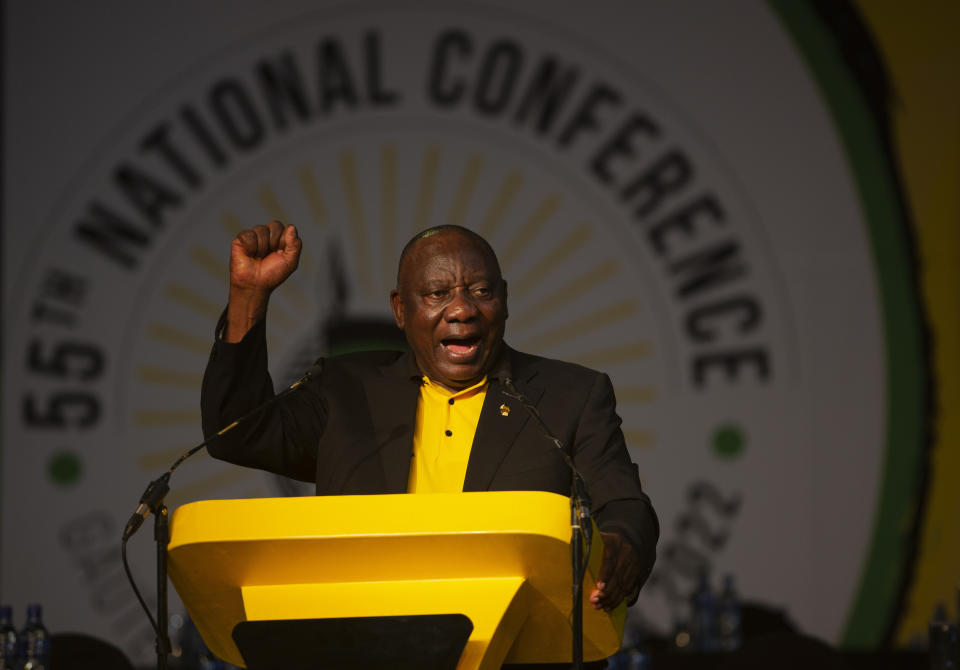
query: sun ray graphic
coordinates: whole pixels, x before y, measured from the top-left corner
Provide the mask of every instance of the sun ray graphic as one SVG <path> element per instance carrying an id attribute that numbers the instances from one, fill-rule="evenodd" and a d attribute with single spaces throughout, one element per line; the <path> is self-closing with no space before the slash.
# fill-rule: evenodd
<path id="1" fill-rule="evenodd" d="M 521 312 L 513 317 L 514 322 L 522 325 L 535 323 L 551 313 L 562 310 L 585 293 L 597 287 L 616 276 L 619 271 L 619 263 L 615 260 L 606 260 L 564 284 L 545 297 L 535 302 L 532 306 L 528 306 Z"/>
<path id="2" fill-rule="evenodd" d="M 636 314 L 640 310 L 637 301 L 632 298 L 628 298 L 586 314 L 576 319 L 567 322 L 544 333 L 522 340 L 522 346 L 527 350 L 545 350 L 552 346 L 582 337 L 605 326 L 628 319 Z"/>
<path id="3" fill-rule="evenodd" d="M 581 353 L 576 356 L 576 362 L 589 367 L 603 369 L 627 363 L 636 362 L 649 356 L 652 348 L 648 341 L 636 341 L 618 346 L 612 346 Z"/>
<path id="4" fill-rule="evenodd" d="M 285 223 L 290 223 L 290 219 L 277 194 L 273 187 L 268 184 L 263 184 L 258 191 L 258 198 L 261 206 L 270 220 L 279 221 Z"/>
<path id="5" fill-rule="evenodd" d="M 553 271 L 563 265 L 592 238 L 593 233 L 590 227 L 586 225 L 581 225 L 559 240 L 549 252 L 538 260 L 523 274 L 519 278 L 510 281 L 511 292 L 521 296 L 529 292 Z"/>
<path id="6" fill-rule="evenodd" d="M 479 234 L 488 239 L 492 238 L 503 221 L 524 181 L 522 173 L 518 170 L 514 170 L 505 177 L 478 230 Z"/>
<path id="7" fill-rule="evenodd" d="M 180 409 L 139 409 L 134 411 L 134 421 L 137 426 L 144 427 L 158 427 L 187 425 L 196 426 L 200 425 L 200 408 L 182 408 Z"/>
<path id="8" fill-rule="evenodd" d="M 297 171 L 297 181 L 314 223 L 322 228 L 329 226 L 329 214 L 323 194 L 314 168 L 307 164 L 302 164 Z"/>
<path id="9" fill-rule="evenodd" d="M 162 323 L 152 322 L 147 325 L 147 334 L 149 338 L 178 349 L 208 356 L 211 345 L 209 337 L 195 335 Z"/>
<path id="10" fill-rule="evenodd" d="M 164 286 L 163 293 L 165 297 L 197 313 L 214 321 L 218 318 L 223 308 L 223 306 L 209 299 L 190 288 L 175 282 L 171 282 Z"/>
<path id="11" fill-rule="evenodd" d="M 619 404 L 649 404 L 655 402 L 657 396 L 656 389 L 651 386 L 633 386 L 619 385 L 617 388 L 617 399 Z M 646 355 L 646 351 L 642 351 L 642 355 Z"/>
<path id="12" fill-rule="evenodd" d="M 645 430 L 624 428 L 623 431 L 627 446 L 633 448 L 641 448 L 645 449 L 655 447 L 655 440 L 654 435 L 650 432 Z"/>
<path id="13" fill-rule="evenodd" d="M 370 270 L 372 266 L 363 206 L 363 199 L 357 174 L 356 157 L 352 151 L 344 150 L 339 155 L 339 165 L 341 178 L 347 205 L 348 227 L 352 235 L 353 248 L 356 255 L 358 280 L 361 286 L 362 291 L 367 298 L 372 298 L 374 293 Z"/>
<path id="14" fill-rule="evenodd" d="M 436 195 L 437 178 L 441 156 L 441 150 L 435 146 L 428 146 L 424 152 L 422 160 L 418 193 L 415 209 L 415 214 L 411 222 L 412 226 L 411 235 L 430 227 L 433 206 Z"/>
<path id="15" fill-rule="evenodd" d="M 229 279 L 229 268 L 228 263 L 223 260 L 206 247 L 198 244 L 190 246 L 189 257 L 194 264 L 204 270 L 209 276 L 217 281 L 221 285 L 226 286 Z"/>
<path id="16" fill-rule="evenodd" d="M 202 374 L 196 371 L 179 370 L 152 366 L 139 366 L 137 370 L 137 376 L 140 380 L 148 383 L 194 390 L 200 390 Z"/>
<path id="17" fill-rule="evenodd" d="M 220 224 L 222 228 L 230 237 L 234 237 L 241 232 L 249 227 L 242 220 L 239 216 L 231 212 L 224 212 L 220 219 Z"/>
<path id="18" fill-rule="evenodd" d="M 383 284 L 390 286 L 395 282 L 393 277 L 395 270 L 394 257 L 398 252 L 397 227 L 397 149 L 393 144 L 385 144 L 381 147 L 380 156 L 380 199 L 381 205 L 380 214 L 381 218 L 380 225 L 381 232 L 380 239 L 380 260 Z"/>
<path id="19" fill-rule="evenodd" d="M 447 218 L 447 224 L 462 226 L 477 185 L 484 164 L 483 157 L 478 154 L 473 154 L 468 159 L 460 178 L 456 193 Z"/>
<path id="20" fill-rule="evenodd" d="M 559 195 L 551 194 L 543 199 L 534 211 L 519 228 L 500 256 L 501 264 L 506 268 L 510 268 L 514 265 L 518 258 L 529 246 L 547 223 L 559 209 L 561 201 Z"/>

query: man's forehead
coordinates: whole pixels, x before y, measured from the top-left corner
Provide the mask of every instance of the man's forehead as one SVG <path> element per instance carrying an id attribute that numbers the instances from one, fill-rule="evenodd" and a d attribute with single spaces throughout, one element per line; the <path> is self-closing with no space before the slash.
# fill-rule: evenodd
<path id="1" fill-rule="evenodd" d="M 492 280 L 499 275 L 497 261 L 489 247 L 480 239 L 466 233 L 444 231 L 419 240 L 412 246 L 402 262 L 401 274 L 417 276 L 438 275 L 467 264 L 463 269 L 475 274 L 485 274 Z"/>

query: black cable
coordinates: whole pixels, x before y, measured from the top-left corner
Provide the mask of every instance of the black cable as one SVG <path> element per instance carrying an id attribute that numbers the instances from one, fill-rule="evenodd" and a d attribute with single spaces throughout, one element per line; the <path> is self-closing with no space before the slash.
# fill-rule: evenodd
<path id="1" fill-rule="evenodd" d="M 124 538 L 121 543 L 121 553 L 123 566 L 128 579 L 138 600 L 148 617 L 151 625 L 154 630 L 157 637 L 159 640 L 160 634 L 159 628 L 149 608 L 137 587 L 136 583 L 129 567 L 127 556 L 127 538 Z"/>
<path id="2" fill-rule="evenodd" d="M 183 462 L 215 439 L 244 422 L 251 416 L 297 389 L 320 371 L 320 365 L 314 365 L 303 376 L 281 392 L 248 412 L 186 452 L 177 459 L 164 474 L 150 483 L 141 497 L 139 505 L 124 529 L 121 541 L 122 563 L 128 580 L 155 633 L 159 650 L 169 651 L 170 645 L 169 640 L 161 633 L 160 628 L 140 592 L 128 564 L 127 553 L 127 541 L 139 528 L 149 513 L 157 514 L 160 509 L 166 515 L 166 510 L 162 509 L 165 496 L 169 491 L 169 481 L 172 474 Z"/>

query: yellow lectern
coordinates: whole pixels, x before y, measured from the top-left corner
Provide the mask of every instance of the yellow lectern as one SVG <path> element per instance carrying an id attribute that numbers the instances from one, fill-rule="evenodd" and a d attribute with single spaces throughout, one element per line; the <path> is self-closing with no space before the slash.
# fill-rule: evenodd
<path id="1" fill-rule="evenodd" d="M 203 501 L 181 506 L 172 516 L 169 550 L 169 576 L 210 650 L 235 666 L 245 663 L 230 633 L 239 622 L 451 614 L 464 614 L 474 625 L 456 670 L 500 668 L 501 663 L 569 662 L 572 639 L 569 621 L 571 586 L 569 500 L 564 496 L 540 492 L 485 492 L 454 494 L 347 496 Z M 622 639 L 625 605 L 608 614 L 583 604 L 584 660 L 599 660 L 616 652 Z M 595 532 L 583 594 L 593 591 L 602 558 L 602 542 Z"/>

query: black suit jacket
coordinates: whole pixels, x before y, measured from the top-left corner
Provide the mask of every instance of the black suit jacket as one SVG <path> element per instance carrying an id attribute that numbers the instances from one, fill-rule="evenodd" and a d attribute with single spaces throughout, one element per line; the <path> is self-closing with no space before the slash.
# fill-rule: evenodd
<path id="1" fill-rule="evenodd" d="M 512 490 L 538 490 L 570 495 L 571 473 L 554 443 L 547 439 L 518 401 L 504 394 L 503 382 L 507 377 L 540 413 L 546 425 L 569 449 L 577 468 L 585 477 L 600 530 L 619 533 L 629 539 L 649 570 L 653 564 L 658 528 L 656 518 L 624 443 L 611 382 L 606 375 L 577 365 L 524 354 L 508 349 L 488 376 L 490 380 L 467 466 L 463 491 Z M 316 483 L 317 495 L 404 493 L 407 486 L 421 373 L 409 352 L 383 351 L 350 354 L 323 360 L 322 371 L 300 389 L 211 444 L 208 451 L 216 458 Z M 274 394 L 268 371 L 264 324 L 261 320 L 237 345 L 216 341 L 204 377 L 201 402 L 205 435 L 211 435 Z"/>

